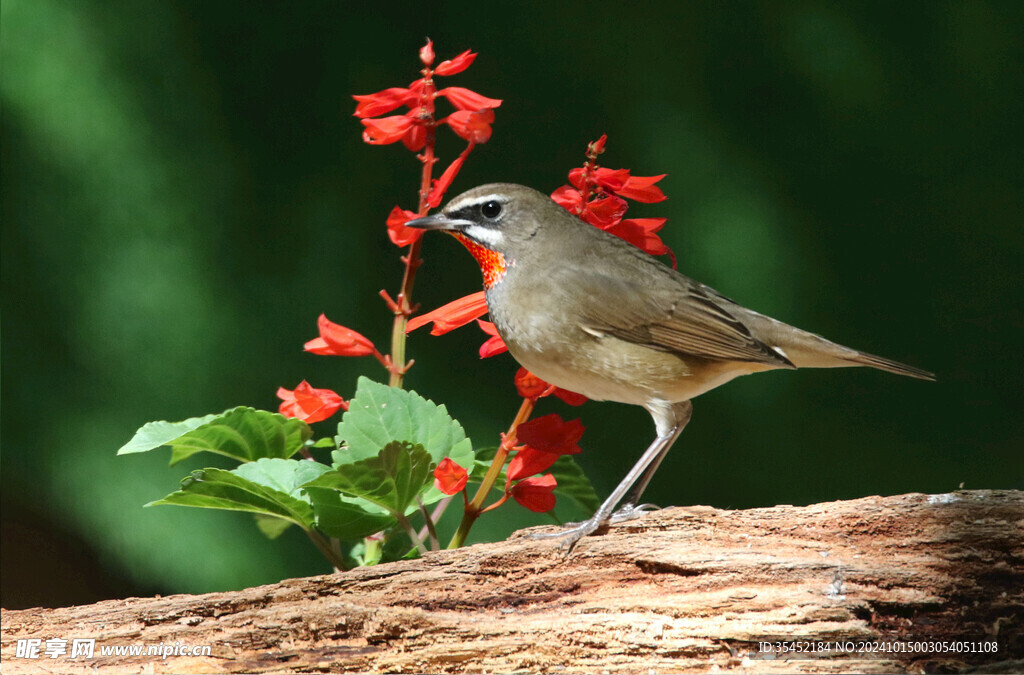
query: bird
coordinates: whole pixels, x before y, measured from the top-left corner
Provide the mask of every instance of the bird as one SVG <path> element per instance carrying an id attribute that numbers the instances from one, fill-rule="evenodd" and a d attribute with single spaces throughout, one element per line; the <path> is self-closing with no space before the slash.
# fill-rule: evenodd
<path id="1" fill-rule="evenodd" d="M 448 232 L 466 247 L 481 267 L 489 316 L 516 362 L 549 383 L 590 398 L 643 406 L 652 417 L 657 434 L 654 441 L 588 521 L 569 524 L 556 535 L 569 552 L 584 537 L 611 523 L 633 518 L 651 506 L 639 502 L 658 467 L 692 416 L 692 399 L 739 376 L 772 370 L 864 366 L 923 380 L 935 380 L 934 373 L 850 348 L 744 307 L 706 285 L 689 278 L 626 241 L 586 223 L 537 190 L 519 184 L 495 183 L 473 188 L 451 199 L 439 212 L 406 222 L 407 227 Z"/>

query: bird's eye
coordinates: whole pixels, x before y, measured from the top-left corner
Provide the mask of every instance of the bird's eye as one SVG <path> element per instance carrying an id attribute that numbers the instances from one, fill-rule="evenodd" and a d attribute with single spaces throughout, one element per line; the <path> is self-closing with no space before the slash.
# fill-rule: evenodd
<path id="1" fill-rule="evenodd" d="M 502 205 L 497 201 L 492 200 L 484 203 L 481 207 L 481 213 L 485 218 L 493 220 L 497 218 L 501 213 L 502 209 Z"/>

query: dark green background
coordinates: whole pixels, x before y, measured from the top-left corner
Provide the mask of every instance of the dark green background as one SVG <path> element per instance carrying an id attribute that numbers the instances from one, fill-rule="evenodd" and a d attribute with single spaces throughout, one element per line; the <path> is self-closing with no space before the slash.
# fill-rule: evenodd
<path id="1" fill-rule="evenodd" d="M 633 208 L 634 216 L 669 216 L 664 236 L 680 256 L 680 269 L 753 308 L 856 347 L 935 371 L 934 385 L 868 370 L 783 372 L 742 379 L 698 399 L 693 422 L 655 480 L 648 496 L 657 503 L 750 507 L 919 491 L 1024 487 L 1021 332 L 1024 5 L 1020 3 L 651 2 L 647 3 L 443 3 L 433 11 L 392 3 L 297 3 L 4 0 L 0 25 L 3 200 L 3 605 L 66 604 L 108 596 L 227 589 L 327 571 L 310 545 L 294 533 L 271 544 L 240 514 L 140 506 L 174 489 L 180 477 L 207 459 L 169 470 L 166 452 L 118 458 L 113 453 L 146 420 L 187 418 L 241 404 L 275 408 L 274 391 L 306 379 L 350 397 L 358 374 L 384 378 L 372 360 L 315 357 L 301 352 L 320 311 L 386 345 L 391 321 L 376 292 L 398 286 L 400 266 L 382 224 L 392 205 L 414 206 L 418 167 L 405 148 L 363 145 L 350 96 L 407 84 L 417 76 L 416 51 L 429 34 L 443 59 L 470 47 L 481 54 L 471 70 L 448 81 L 502 99 L 492 140 L 473 153 L 452 192 L 500 179 L 552 191 L 581 160 L 587 142 L 608 132 L 607 166 L 664 174 L 669 202 Z M 482 333 L 469 327 L 442 338 L 412 336 L 409 386 L 447 405 L 479 446 L 491 445 L 516 411 L 511 358 L 477 359 Z M 645 411 L 591 402 L 577 411 L 587 426 L 581 462 L 605 495 L 654 435 Z M 454 241 L 431 236 L 415 297 L 428 309 L 480 287 L 479 272 Z M 445 132 L 440 150 L 448 160 L 463 147 Z M 516 507 L 494 520 L 511 527 Z M 547 401 L 541 411 L 576 412 Z"/>

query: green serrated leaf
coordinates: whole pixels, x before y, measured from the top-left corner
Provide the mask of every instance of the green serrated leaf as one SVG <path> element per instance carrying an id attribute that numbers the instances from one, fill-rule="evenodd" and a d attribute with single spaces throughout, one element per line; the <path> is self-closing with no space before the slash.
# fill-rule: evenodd
<path id="1" fill-rule="evenodd" d="M 288 458 L 295 454 L 311 436 L 311 430 L 305 422 L 278 414 L 246 407 L 237 407 L 220 414 L 186 420 L 178 423 L 152 422 L 140 428 L 131 441 L 118 451 L 118 455 L 148 451 L 166 445 L 172 447 L 171 466 L 197 453 L 205 451 L 230 457 L 241 462 L 249 462 L 263 458 Z"/>
<path id="2" fill-rule="evenodd" d="M 326 437 L 318 440 L 309 447 L 316 448 L 337 448 L 337 443 L 335 439 L 330 437 Z"/>
<path id="3" fill-rule="evenodd" d="M 557 480 L 557 486 L 553 493 L 560 499 L 568 499 L 573 501 L 585 510 L 589 514 L 593 514 L 600 505 L 600 500 L 591 483 L 572 456 L 563 454 L 552 466 L 549 470 Z"/>
<path id="4" fill-rule="evenodd" d="M 468 470 L 472 468 L 473 460 L 472 446 L 461 425 L 449 415 L 445 406 L 436 404 L 413 392 L 390 387 L 360 376 L 356 393 L 338 428 L 338 436 L 347 446 L 332 454 L 336 466 L 377 456 L 379 450 L 394 441 L 405 441 L 423 446 L 436 464 L 447 456 Z"/>
<path id="5" fill-rule="evenodd" d="M 413 503 L 418 493 L 427 485 L 431 478 L 432 458 L 422 445 L 401 441 L 393 441 L 385 445 L 376 455 L 353 462 L 339 465 L 335 470 L 329 471 L 307 484 L 305 488 L 332 488 L 340 491 L 346 496 L 364 499 L 383 508 L 397 517 L 403 516 Z"/>
<path id="6" fill-rule="evenodd" d="M 308 529 L 314 524 L 314 514 L 309 497 L 302 493 L 300 486 L 329 471 L 329 467 L 315 462 L 266 458 L 243 465 L 232 471 L 210 468 L 194 472 L 182 481 L 182 489 L 146 506 L 166 504 L 250 512 L 284 519 Z"/>

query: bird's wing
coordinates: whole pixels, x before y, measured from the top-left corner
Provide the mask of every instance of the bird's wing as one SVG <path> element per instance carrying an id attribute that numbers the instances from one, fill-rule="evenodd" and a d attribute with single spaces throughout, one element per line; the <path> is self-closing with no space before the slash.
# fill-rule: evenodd
<path id="1" fill-rule="evenodd" d="M 643 286 L 595 271 L 586 273 L 587 279 L 576 278 L 577 288 L 586 288 L 587 298 L 583 303 L 576 303 L 579 308 L 579 324 L 586 331 L 596 335 L 607 335 L 655 349 L 712 360 L 753 362 L 785 368 L 795 367 L 787 358 L 753 336 L 747 326 L 725 308 L 730 302 L 711 289 L 675 273 L 659 278 L 650 286 Z"/>

